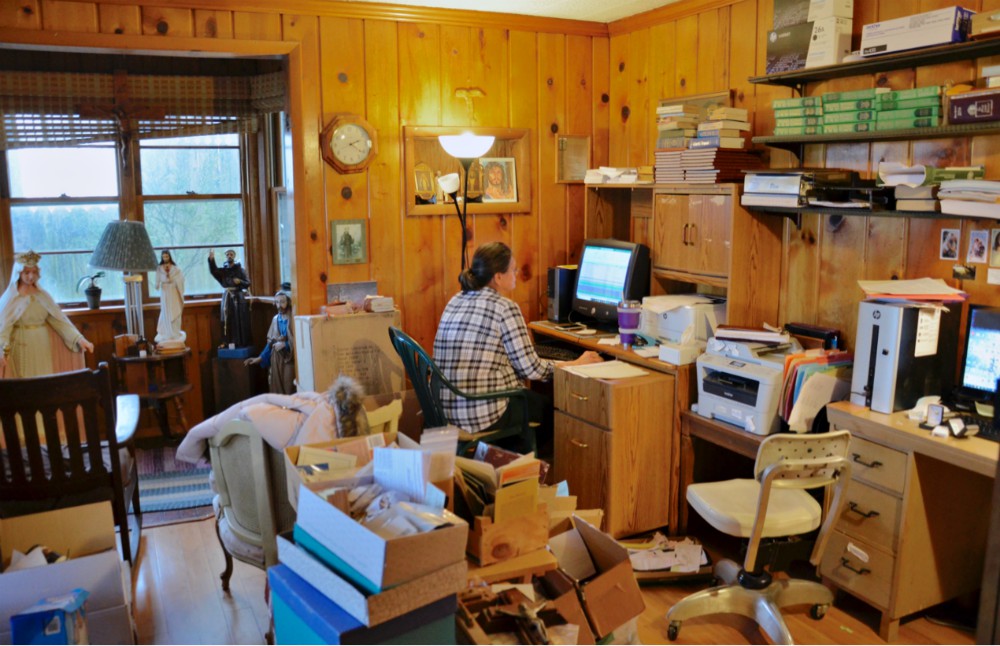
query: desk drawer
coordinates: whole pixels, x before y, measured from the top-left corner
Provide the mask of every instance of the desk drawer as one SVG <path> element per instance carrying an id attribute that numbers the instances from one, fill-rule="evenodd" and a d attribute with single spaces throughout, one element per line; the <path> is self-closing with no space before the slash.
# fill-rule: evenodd
<path id="1" fill-rule="evenodd" d="M 872 487 L 860 481 L 852 479 L 847 488 L 845 505 L 836 529 L 846 534 L 882 547 L 895 553 L 897 544 L 902 500 Z"/>
<path id="2" fill-rule="evenodd" d="M 902 452 L 874 443 L 856 436 L 852 436 L 849 452 L 852 462 L 852 478 L 872 484 L 900 494 L 903 492 L 907 467 L 907 455 Z"/>
<path id="3" fill-rule="evenodd" d="M 883 609 L 888 608 L 891 591 L 892 578 L 895 559 L 892 555 L 877 548 L 866 542 L 853 539 L 835 530 L 830 537 L 821 562 L 821 573 L 841 588 Z"/>
<path id="4" fill-rule="evenodd" d="M 613 382 L 596 379 L 584 378 L 561 369 L 556 369 L 554 377 L 554 405 L 556 409 L 578 418 L 606 429 L 610 427 L 610 409 L 613 392 Z"/>

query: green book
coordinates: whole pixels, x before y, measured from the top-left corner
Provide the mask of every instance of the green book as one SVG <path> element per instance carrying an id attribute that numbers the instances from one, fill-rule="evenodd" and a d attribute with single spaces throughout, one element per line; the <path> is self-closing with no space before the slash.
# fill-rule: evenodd
<path id="1" fill-rule="evenodd" d="M 941 120 L 939 116 L 927 117 L 909 119 L 899 119 L 887 121 L 878 121 L 876 131 L 916 128 L 935 127 L 940 125 Z"/>
<path id="2" fill-rule="evenodd" d="M 833 113 L 824 115 L 823 120 L 823 125 L 832 124 L 837 124 L 859 122 L 875 121 L 876 117 L 879 113 L 874 110 L 860 110 L 862 111 L 843 112 Z"/>
<path id="3" fill-rule="evenodd" d="M 876 106 L 878 110 L 897 110 L 927 107 L 941 107 L 941 96 L 932 96 L 899 100 L 879 101 Z"/>
<path id="4" fill-rule="evenodd" d="M 890 92 L 889 88 L 870 88 L 860 90 L 840 92 L 831 92 L 823 94 L 823 104 L 831 102 L 851 101 L 865 99 L 874 99 L 878 95 Z"/>
<path id="5" fill-rule="evenodd" d="M 803 135 L 824 134 L 824 127 L 821 125 L 815 125 L 812 126 L 775 127 L 773 134 L 777 136 L 790 135 Z"/>
<path id="6" fill-rule="evenodd" d="M 875 130 L 875 122 L 851 122 L 853 123 L 830 124 L 824 124 L 823 129 L 824 134 L 834 134 L 855 133 L 870 132 Z"/>
<path id="7" fill-rule="evenodd" d="M 878 121 L 887 121 L 911 119 L 923 117 L 939 117 L 941 109 L 938 105 L 933 107 L 925 107 L 882 111 L 878 113 Z"/>
<path id="8" fill-rule="evenodd" d="M 824 103 L 824 114 L 835 112 L 845 112 L 863 110 L 880 109 L 880 102 L 876 99 L 870 98 L 868 99 L 859 99 L 855 100 Z"/>
<path id="9" fill-rule="evenodd" d="M 926 86 L 924 87 L 893 91 L 880 95 L 879 98 L 882 102 L 889 101 L 907 100 L 918 98 L 924 98 L 934 96 L 941 96 L 942 86 Z"/>
<path id="10" fill-rule="evenodd" d="M 811 117 L 785 118 L 775 119 L 775 127 L 789 127 L 812 126 L 822 125 L 824 122 L 824 117 L 820 116 L 815 116 Z"/>
<path id="11" fill-rule="evenodd" d="M 814 107 L 805 107 L 785 109 L 779 109 L 774 111 L 774 115 L 776 119 L 812 116 L 822 116 L 824 113 L 824 106 L 816 106 Z"/>
<path id="12" fill-rule="evenodd" d="M 823 102 L 822 96 L 814 96 L 810 97 L 802 97 L 782 99 L 776 99 L 772 101 L 772 109 L 780 109 L 804 107 L 814 107 L 821 106 Z"/>

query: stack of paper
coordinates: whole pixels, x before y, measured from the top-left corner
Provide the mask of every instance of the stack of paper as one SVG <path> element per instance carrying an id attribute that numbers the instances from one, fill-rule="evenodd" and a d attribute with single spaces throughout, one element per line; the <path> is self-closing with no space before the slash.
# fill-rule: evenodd
<path id="1" fill-rule="evenodd" d="M 852 355 L 846 351 L 815 349 L 804 352 L 788 355 L 785 359 L 783 388 L 779 405 L 779 416 L 789 424 L 789 429 L 794 432 L 808 432 L 816 415 L 826 404 L 843 399 L 849 393 L 851 380 Z"/>
<path id="2" fill-rule="evenodd" d="M 456 484 L 472 516 L 491 516 L 496 523 L 534 512 L 537 508 L 539 487 L 548 469 L 548 465 L 530 454 L 526 454 L 499 466 L 479 460 L 457 457 L 456 462 L 457 471 Z M 482 454 L 484 458 L 491 454 L 493 459 L 497 459 L 504 450 L 489 446 L 488 452 Z"/>
<path id="3" fill-rule="evenodd" d="M 604 183 L 619 184 L 633 184 L 638 182 L 638 172 L 637 168 L 621 167 L 600 167 L 596 169 L 587 169 L 584 180 L 586 184 L 600 184 Z"/>
<path id="4" fill-rule="evenodd" d="M 938 194 L 940 200 L 942 213 L 1000 219 L 1000 182 L 987 180 L 954 180 L 942 182 Z"/>
<path id="5" fill-rule="evenodd" d="M 941 279 L 922 278 L 909 280 L 858 281 L 859 286 L 865 293 L 867 299 L 890 301 L 910 301 L 961 302 L 967 298 L 967 294 L 963 291 L 949 286 Z"/>

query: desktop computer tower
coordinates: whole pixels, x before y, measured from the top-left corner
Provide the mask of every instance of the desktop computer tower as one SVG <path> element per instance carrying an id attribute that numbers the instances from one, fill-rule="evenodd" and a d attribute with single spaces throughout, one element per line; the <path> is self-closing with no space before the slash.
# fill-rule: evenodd
<path id="1" fill-rule="evenodd" d="M 953 305 L 946 311 L 932 307 L 920 307 L 910 303 L 863 301 L 859 306 L 857 334 L 850 402 L 857 405 L 870 407 L 873 411 L 887 414 L 913 407 L 920 397 L 928 395 L 946 395 L 951 392 L 956 363 L 960 306 Z"/>
<path id="2" fill-rule="evenodd" d="M 547 282 L 548 307 L 547 316 L 548 320 L 561 323 L 568 322 L 572 307 L 573 291 L 575 286 L 577 269 L 577 265 L 562 265 L 548 268 Z"/>

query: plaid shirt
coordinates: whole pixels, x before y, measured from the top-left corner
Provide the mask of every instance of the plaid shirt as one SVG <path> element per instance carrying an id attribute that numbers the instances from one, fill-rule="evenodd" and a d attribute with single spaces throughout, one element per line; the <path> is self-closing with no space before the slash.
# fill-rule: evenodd
<path id="1" fill-rule="evenodd" d="M 460 390 L 474 394 L 522 388 L 524 379 L 546 380 L 552 377 L 553 364 L 538 357 L 518 305 L 488 286 L 476 291 L 460 292 L 451 299 L 443 312 L 434 343 L 434 359 L 447 378 Z M 455 395 L 446 388 L 442 388 L 441 399 L 446 417 L 455 425 L 469 432 L 477 432 L 487 429 L 501 417 L 507 408 L 509 400 L 470 401 Z"/>

